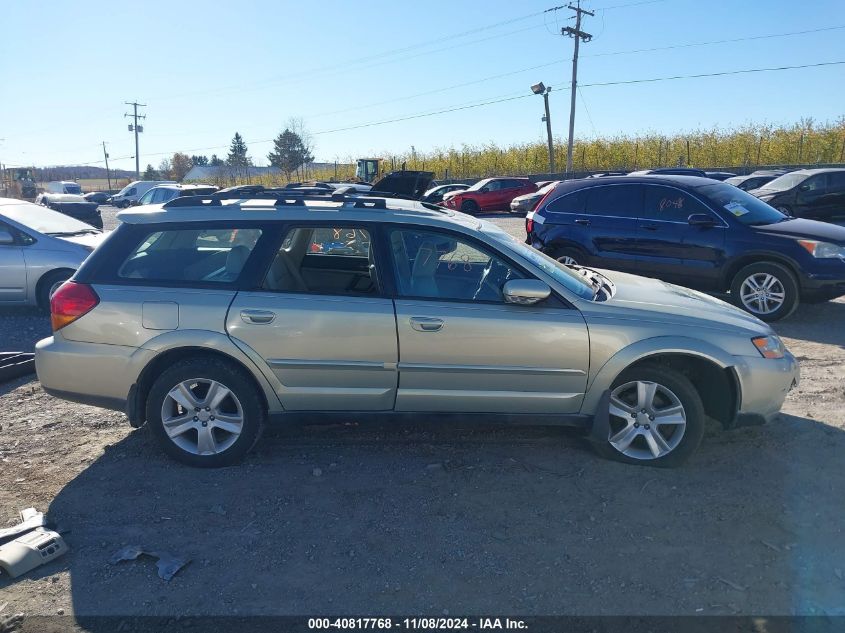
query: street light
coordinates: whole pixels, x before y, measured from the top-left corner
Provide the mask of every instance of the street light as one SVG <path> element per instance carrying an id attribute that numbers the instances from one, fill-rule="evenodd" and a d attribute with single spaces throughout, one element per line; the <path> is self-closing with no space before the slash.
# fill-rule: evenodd
<path id="1" fill-rule="evenodd" d="M 549 161 L 549 174 L 555 174 L 553 141 L 548 96 L 552 88 L 544 85 L 542 81 L 531 86 L 532 93 L 538 95 L 543 95 L 545 110 L 545 115 L 542 119 L 546 124 Z"/>

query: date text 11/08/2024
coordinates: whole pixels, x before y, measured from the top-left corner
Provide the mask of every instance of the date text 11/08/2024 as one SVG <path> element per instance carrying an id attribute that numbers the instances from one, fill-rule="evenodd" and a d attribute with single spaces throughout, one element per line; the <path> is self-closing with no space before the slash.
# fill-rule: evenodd
<path id="1" fill-rule="evenodd" d="M 472 618 L 417 617 L 411 618 L 380 618 L 376 617 L 368 618 L 358 617 L 354 618 L 308 618 L 308 628 L 315 630 L 325 629 L 360 630 L 388 630 L 395 629 L 428 630 L 476 629 L 481 630 L 522 630 L 528 628 L 525 621 L 518 619 L 492 617 Z"/>

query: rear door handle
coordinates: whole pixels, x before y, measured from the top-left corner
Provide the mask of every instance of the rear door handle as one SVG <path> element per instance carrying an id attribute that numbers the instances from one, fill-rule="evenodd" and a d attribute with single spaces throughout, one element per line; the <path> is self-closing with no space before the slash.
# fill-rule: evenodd
<path id="1" fill-rule="evenodd" d="M 443 320 L 438 318 L 420 317 L 410 317 L 410 326 L 415 330 L 423 332 L 435 332 L 441 330 L 444 324 Z"/>
<path id="2" fill-rule="evenodd" d="M 581 225 L 585 226 L 589 226 L 592 222 L 588 219 L 580 218 L 574 220 L 575 223 Z"/>
<path id="3" fill-rule="evenodd" d="M 271 311 L 259 310 L 242 310 L 240 313 L 242 320 L 247 323 L 256 324 L 270 324 L 275 318 L 275 313 Z"/>

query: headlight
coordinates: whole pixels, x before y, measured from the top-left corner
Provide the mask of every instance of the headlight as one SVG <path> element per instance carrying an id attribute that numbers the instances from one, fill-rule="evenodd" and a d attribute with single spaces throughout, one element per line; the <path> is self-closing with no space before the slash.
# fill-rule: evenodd
<path id="1" fill-rule="evenodd" d="M 814 258 L 841 258 L 845 259 L 845 247 L 830 243 L 811 240 L 798 240 L 798 243 L 810 253 Z"/>
<path id="2" fill-rule="evenodd" d="M 783 358 L 785 351 L 785 347 L 777 335 L 773 335 L 756 337 L 751 339 L 753 344 L 764 358 L 773 359 Z"/>

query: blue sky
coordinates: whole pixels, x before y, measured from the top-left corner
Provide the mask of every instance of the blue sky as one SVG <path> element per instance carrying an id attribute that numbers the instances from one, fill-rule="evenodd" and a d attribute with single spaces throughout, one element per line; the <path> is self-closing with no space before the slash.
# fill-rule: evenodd
<path id="1" fill-rule="evenodd" d="M 147 105 L 141 144 L 142 167 L 176 151 L 224 155 L 235 130 L 243 135 L 257 164 L 265 164 L 270 142 L 290 117 L 300 117 L 314 136 L 316 159 L 329 161 L 392 152 L 496 143 L 503 145 L 544 139 L 541 98 L 530 95 L 529 85 L 541 80 L 550 86 L 554 136 L 567 137 L 572 40 L 561 36 L 559 27 L 571 24 L 568 10 L 544 13 L 556 0 L 387 2 L 149 1 L 143 3 L 51 0 L 5 3 L 0 37 L 0 163 L 33 165 L 80 164 L 102 160 L 101 140 L 108 143 L 112 166 L 134 169 L 134 147 L 123 102 L 137 100 Z M 582 25 L 595 39 L 581 47 L 576 137 L 688 130 L 717 125 L 726 128 L 752 122 L 791 123 L 808 116 L 822 122 L 845 115 L 845 65 L 732 76 L 609 86 L 587 86 L 594 83 L 845 60 L 845 28 L 800 35 L 637 53 L 627 51 L 845 26 L 845 4 L 840 0 L 755 0 L 585 0 L 583 6 L 597 12 Z M 523 95 L 528 97 L 459 111 L 345 131 L 337 129 Z"/>

